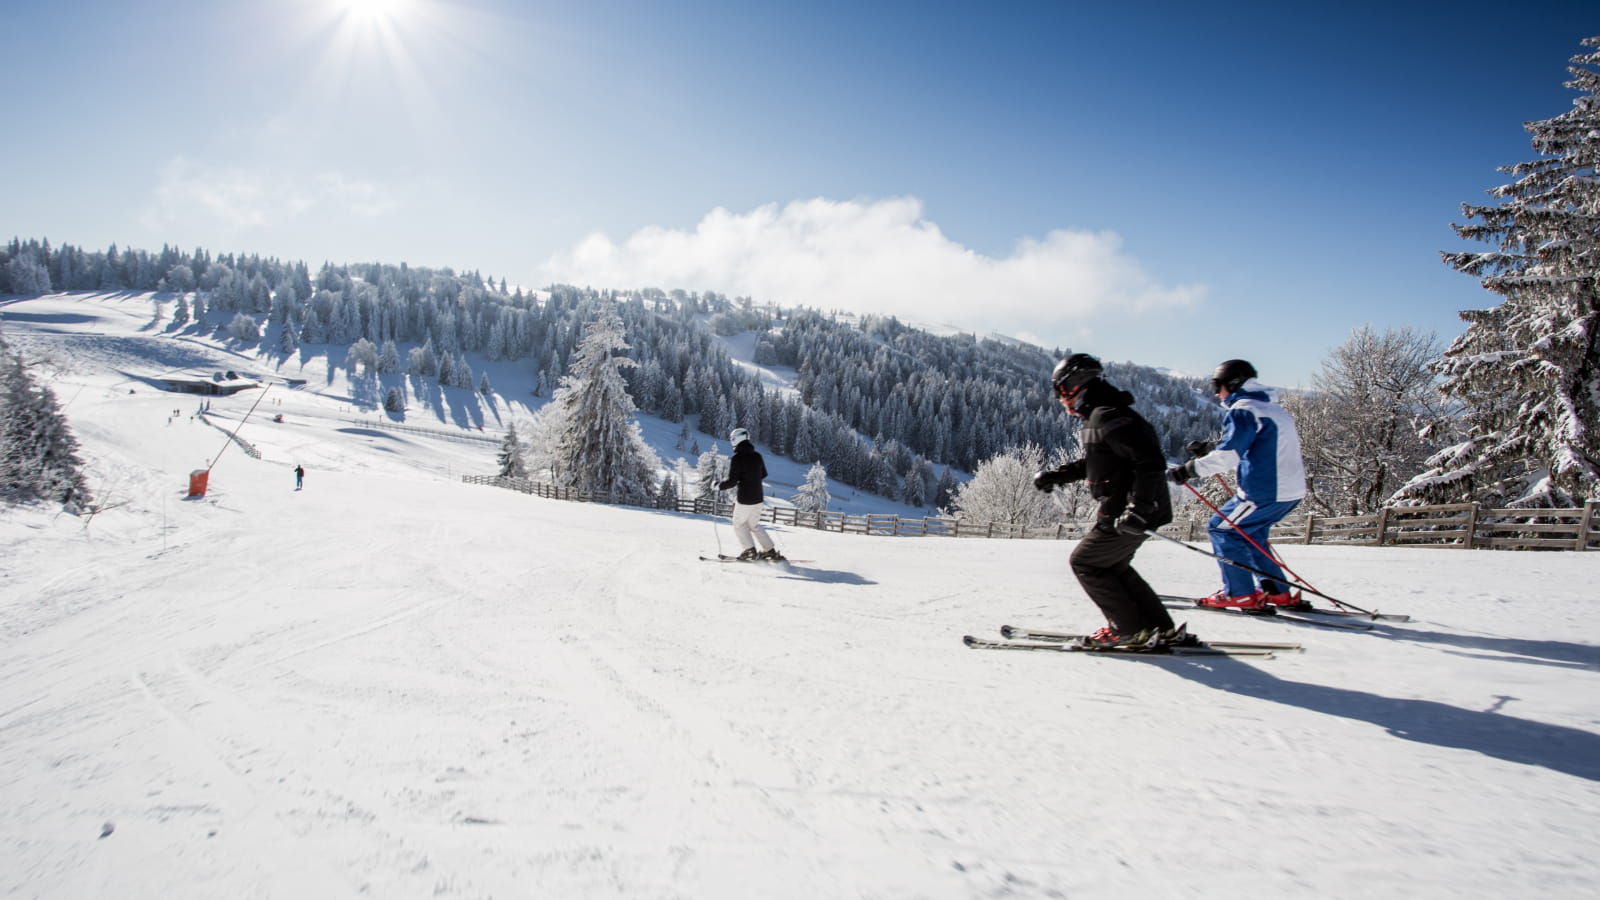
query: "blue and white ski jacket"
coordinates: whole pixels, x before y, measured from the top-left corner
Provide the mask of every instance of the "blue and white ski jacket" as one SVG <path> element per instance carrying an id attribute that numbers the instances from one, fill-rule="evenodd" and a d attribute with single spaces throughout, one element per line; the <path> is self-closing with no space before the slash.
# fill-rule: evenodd
<path id="1" fill-rule="evenodd" d="M 1304 499 L 1306 480 L 1297 428 L 1291 416 L 1277 402 L 1278 392 L 1253 378 L 1246 381 L 1238 391 L 1230 394 L 1224 404 L 1227 410 L 1221 439 L 1214 450 L 1194 461 L 1194 471 L 1201 476 L 1222 474 L 1238 467 L 1239 495 L 1258 504 L 1293 501 Z"/>

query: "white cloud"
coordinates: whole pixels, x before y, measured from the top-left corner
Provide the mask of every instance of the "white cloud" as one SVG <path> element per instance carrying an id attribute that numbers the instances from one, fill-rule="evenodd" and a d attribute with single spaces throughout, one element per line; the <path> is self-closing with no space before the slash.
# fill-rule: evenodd
<path id="1" fill-rule="evenodd" d="M 1159 285 L 1122 247 L 1121 238 L 1112 232 L 1052 231 L 1040 239 L 1025 239 L 1004 259 L 982 255 L 945 237 L 937 225 L 923 218 L 921 202 L 911 197 L 864 202 L 817 199 L 765 205 L 743 215 L 715 208 L 691 231 L 648 227 L 618 244 L 596 233 L 543 264 L 548 281 L 614 288 L 653 287 L 706 290 L 816 308 L 893 314 L 913 321 L 952 321 L 967 327 L 1028 327 L 1037 331 L 1083 330 L 1085 319 L 1104 312 L 1135 313 L 1190 305 L 1205 296 L 1203 285 Z"/>
<path id="2" fill-rule="evenodd" d="M 157 229 L 179 224 L 216 226 L 227 232 L 288 225 L 311 214 L 327 217 L 370 219 L 396 208 L 398 202 L 384 186 L 370 181 L 353 180 L 335 171 L 301 175 L 277 168 L 218 167 L 179 156 L 169 161 L 162 169 L 143 218 L 148 226 Z"/>

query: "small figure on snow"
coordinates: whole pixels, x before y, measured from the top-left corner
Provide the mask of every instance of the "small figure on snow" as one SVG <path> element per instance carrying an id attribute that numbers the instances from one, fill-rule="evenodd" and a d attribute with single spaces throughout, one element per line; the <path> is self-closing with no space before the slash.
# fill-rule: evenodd
<path id="1" fill-rule="evenodd" d="M 303 466 L 297 464 L 294 470 L 296 481 L 296 485 L 295 490 L 300 491 L 303 487 L 303 480 L 305 472 Z"/>
<path id="2" fill-rule="evenodd" d="M 744 549 L 737 559 L 750 560 L 785 561 L 785 557 L 776 549 L 772 540 L 760 523 L 764 500 L 762 481 L 767 475 L 763 457 L 753 446 L 747 429 L 741 427 L 733 430 L 729 437 L 734 449 L 729 469 L 729 477 L 718 485 L 720 491 L 737 487 L 732 519 L 733 531 Z M 758 541 L 761 547 L 760 552 L 755 548 Z"/>
<path id="3" fill-rule="evenodd" d="M 1130 562 L 1150 531 L 1172 521 L 1171 499 L 1163 477 L 1167 464 L 1151 424 L 1131 408 L 1133 396 L 1103 380 L 1103 365 L 1094 357 L 1079 352 L 1056 364 L 1051 381 L 1061 404 L 1074 416 L 1085 418 L 1080 435 L 1084 458 L 1035 474 L 1034 486 L 1041 491 L 1087 479 L 1098 506 L 1096 522 L 1071 553 L 1071 568 L 1086 593 L 1105 616 L 1108 626 L 1084 638 L 1084 644 L 1107 648 L 1123 646 L 1151 648 L 1195 643 L 1184 627 L 1176 627 L 1157 594 L 1132 567 Z"/>
<path id="4" fill-rule="evenodd" d="M 1294 510 L 1304 497 L 1306 480 L 1296 423 L 1277 401 L 1279 390 L 1262 385 L 1251 362 L 1232 358 L 1218 365 L 1211 382 L 1213 392 L 1227 412 L 1219 442 L 1192 442 L 1188 447 L 1197 456 L 1169 471 L 1169 478 L 1180 486 L 1192 478 L 1216 475 L 1237 469 L 1238 490 L 1208 522 L 1208 531 L 1215 554 L 1266 573 L 1269 577 L 1256 576 L 1243 569 L 1219 562 L 1224 588 L 1197 602 L 1205 606 L 1254 610 L 1272 605 L 1290 607 L 1303 605 L 1300 594 L 1289 590 L 1281 568 L 1267 550 L 1270 528 Z"/>

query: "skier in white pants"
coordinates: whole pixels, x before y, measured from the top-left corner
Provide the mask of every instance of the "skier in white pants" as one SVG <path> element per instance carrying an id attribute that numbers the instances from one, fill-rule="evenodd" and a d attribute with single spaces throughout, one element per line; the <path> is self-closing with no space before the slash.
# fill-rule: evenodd
<path id="1" fill-rule="evenodd" d="M 719 484 L 719 489 L 737 488 L 732 518 L 733 530 L 743 549 L 738 559 L 747 560 L 785 561 L 760 523 L 764 500 L 762 481 L 767 475 L 763 458 L 750 441 L 747 429 L 741 427 L 733 430 L 729 437 L 734 449 L 729 471 L 729 478 Z"/>

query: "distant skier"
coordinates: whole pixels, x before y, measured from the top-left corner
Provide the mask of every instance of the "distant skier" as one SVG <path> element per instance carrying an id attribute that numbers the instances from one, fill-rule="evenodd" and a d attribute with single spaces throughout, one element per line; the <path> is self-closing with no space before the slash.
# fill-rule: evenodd
<path id="1" fill-rule="evenodd" d="M 746 428 L 733 429 L 729 437 L 734 449 L 730 465 L 728 478 L 719 484 L 719 490 L 737 489 L 732 520 L 734 533 L 743 548 L 738 560 L 752 560 L 785 561 L 760 523 L 764 500 L 762 481 L 767 475 L 762 455 L 755 449 Z M 759 541 L 761 551 L 755 548 Z"/>
<path id="2" fill-rule="evenodd" d="M 1270 529 L 1296 508 L 1304 497 L 1306 480 L 1296 424 L 1292 416 L 1277 403 L 1278 391 L 1258 382 L 1256 369 L 1248 361 L 1233 359 L 1219 364 L 1211 381 L 1212 390 L 1227 411 L 1221 439 L 1214 444 L 1199 441 L 1189 446 L 1198 456 L 1168 471 L 1169 479 L 1180 485 L 1197 476 L 1209 476 L 1237 469 L 1238 490 L 1208 522 L 1208 531 L 1215 554 L 1264 572 L 1271 577 L 1260 577 L 1235 566 L 1219 563 L 1224 585 L 1217 593 L 1198 601 L 1199 605 L 1250 610 L 1266 606 L 1301 606 L 1302 598 L 1285 584 L 1282 568 L 1260 548 L 1267 548 Z"/>
<path id="3" fill-rule="evenodd" d="M 300 465 L 297 464 L 294 470 L 296 481 L 296 485 L 295 490 L 298 491 L 303 488 L 303 480 L 305 472 L 304 468 Z"/>
<path id="4" fill-rule="evenodd" d="M 1080 437 L 1084 458 L 1035 474 L 1033 485 L 1041 491 L 1087 479 L 1092 496 L 1099 502 L 1096 522 L 1071 553 L 1071 567 L 1081 586 L 1104 615 L 1108 625 L 1083 639 L 1084 644 L 1105 647 L 1194 643 L 1184 628 L 1176 627 L 1156 593 L 1131 566 L 1131 559 L 1147 538 L 1144 532 L 1171 522 L 1171 498 L 1163 477 L 1167 466 L 1153 427 L 1130 407 L 1134 397 L 1103 380 L 1103 368 L 1097 358 L 1079 352 L 1056 364 L 1051 381 L 1061 404 L 1074 416 L 1085 418 Z"/>

